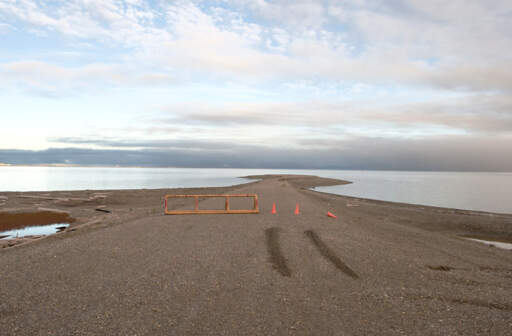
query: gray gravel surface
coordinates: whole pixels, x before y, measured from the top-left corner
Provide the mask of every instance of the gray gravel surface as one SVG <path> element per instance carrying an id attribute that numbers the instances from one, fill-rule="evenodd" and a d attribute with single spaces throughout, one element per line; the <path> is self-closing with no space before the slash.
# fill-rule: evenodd
<path id="1" fill-rule="evenodd" d="M 37 243 L 0 251 L 0 335 L 401 335 L 512 335 L 512 253 L 461 239 L 453 235 L 407 224 L 404 218 L 424 220 L 438 215 L 415 209 L 410 213 L 399 215 L 403 209 L 354 201 L 349 207 L 345 198 L 319 194 L 299 188 L 300 182 L 277 176 L 236 189 L 240 193 L 255 193 L 259 195 L 261 213 L 256 215 L 203 215 L 169 216 L 158 214 L 84 232 L 68 232 L 60 239 L 46 239 Z M 337 219 L 326 217 L 327 210 L 336 213 Z M 270 214 L 273 201 L 277 208 L 277 215 Z M 211 201 L 202 201 L 201 207 L 206 209 Z M 293 214 L 298 202 L 301 214 Z"/>

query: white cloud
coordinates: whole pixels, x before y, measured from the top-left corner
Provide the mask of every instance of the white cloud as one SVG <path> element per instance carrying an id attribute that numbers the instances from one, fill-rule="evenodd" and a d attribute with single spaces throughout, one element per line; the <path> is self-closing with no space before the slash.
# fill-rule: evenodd
<path id="1" fill-rule="evenodd" d="M 478 96 L 443 99 L 413 103 L 383 104 L 379 102 L 359 101 L 340 102 L 321 100 L 302 102 L 262 103 L 264 102 L 244 103 L 237 102 L 218 104 L 192 102 L 161 107 L 163 114 L 156 122 L 177 126 L 182 125 L 202 127 L 206 130 L 202 135 L 213 139 L 222 136 L 239 141 L 260 141 L 286 143 L 293 147 L 299 145 L 303 139 L 313 134 L 317 135 L 321 134 L 331 141 L 335 141 L 349 137 L 364 137 L 370 134 L 374 137 L 415 139 L 466 134 L 499 134 L 512 135 L 512 98 L 504 95 L 478 95 Z"/>
<path id="2" fill-rule="evenodd" d="M 27 0 L 17 3 L 0 4 L 0 12 L 6 17 L 14 17 L 38 29 L 43 29 L 86 40 L 95 40 L 106 45 L 111 43 L 129 48 L 124 58 L 134 63 L 150 63 L 186 75 L 207 76 L 222 80 L 255 81 L 313 79 L 373 82 L 383 85 L 394 83 L 474 90 L 511 90 L 512 76 L 503 70 L 511 65 L 509 54 L 512 47 L 512 37 L 509 33 L 511 5 L 506 0 L 489 5 L 486 1 L 454 1 L 446 4 L 418 1 L 408 2 L 400 7 L 375 1 L 334 2 L 328 5 L 321 1 L 234 1 L 221 8 L 207 2 L 200 5 L 190 2 L 161 3 L 161 7 L 151 7 L 147 1 L 95 1 L 72 0 L 55 8 Z M 251 21 L 242 10 L 252 11 Z"/>
<path id="3" fill-rule="evenodd" d="M 6 23 L 0 23 L 0 35 L 2 34 L 6 34 L 11 31 L 15 31 L 16 29 L 15 27 Z"/>
<path id="4" fill-rule="evenodd" d="M 260 0 L 256 1 L 244 1 L 246 6 L 247 6 L 264 18 L 280 24 L 295 30 L 298 29 L 321 29 L 326 22 L 327 19 L 325 14 L 326 9 L 321 1 L 302 0 L 280 1 L 271 2 L 271 1 Z"/>
<path id="5" fill-rule="evenodd" d="M 84 66 L 74 67 L 65 67 L 38 61 L 22 61 L 0 65 L 0 84 L 4 84 L 12 88 L 13 83 L 22 87 L 27 87 L 32 91 L 41 93 L 48 96 L 59 96 L 59 91 L 64 95 L 74 94 L 78 91 L 89 90 L 99 91 L 106 87 L 131 87 L 142 86 L 144 87 L 165 85 L 167 86 L 176 84 L 176 79 L 169 75 L 164 73 L 133 71 L 127 65 L 111 64 L 89 64 Z"/>
<path id="6" fill-rule="evenodd" d="M 25 90 L 48 96 L 55 96 L 131 87 L 146 88 L 157 86 L 169 88 L 167 96 L 161 95 L 149 104 L 162 106 L 162 116 L 147 129 L 166 129 L 171 126 L 182 127 L 172 135 L 190 139 L 196 137 L 269 146 L 278 143 L 294 147 L 306 146 L 313 134 L 323 134 L 322 140 L 330 143 L 369 135 L 389 139 L 416 139 L 467 134 L 510 136 L 512 129 L 512 103 L 509 97 L 512 90 L 512 36 L 512 2 L 475 0 L 385 2 L 376 0 L 322 1 L 257 0 L 152 2 L 140 0 L 71 0 L 63 2 L 19 1 L 0 1 L 0 33 L 7 34 L 13 31 L 45 35 L 45 39 L 63 43 L 69 52 L 64 63 L 33 55 L 19 55 L 18 59 L 0 64 L 0 86 Z M 190 95 L 181 99 L 173 86 L 183 82 L 212 87 L 209 97 L 191 100 Z M 246 99 L 232 99 L 230 89 L 220 89 L 233 83 L 266 92 Z M 165 139 L 165 132 L 139 134 L 138 137 Z M 396 95 L 375 93 L 401 90 L 402 101 L 391 101 Z M 79 53 L 73 59 L 73 52 L 88 50 L 89 58 L 83 61 Z M 424 92 L 436 92 L 433 100 Z M 423 94 L 418 100 L 406 96 Z"/>

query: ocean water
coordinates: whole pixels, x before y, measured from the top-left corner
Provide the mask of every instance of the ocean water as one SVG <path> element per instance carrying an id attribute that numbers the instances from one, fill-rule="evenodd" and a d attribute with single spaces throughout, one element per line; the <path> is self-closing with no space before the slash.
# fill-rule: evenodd
<path id="1" fill-rule="evenodd" d="M 377 171 L 325 170 L 282 170 L 260 169 L 216 169 L 182 168 L 129 168 L 77 167 L 8 167 L 0 167 L 0 191 L 28 191 L 134 189 L 147 188 L 205 187 L 226 186 L 249 182 L 240 176 L 267 174 L 305 174 L 342 179 L 354 182 L 348 185 L 315 188 L 319 191 L 364 198 L 452 208 L 503 213 L 512 213 L 512 173 L 472 172 L 423 172 Z"/>
<path id="2" fill-rule="evenodd" d="M 512 214 L 512 173 L 474 172 L 408 172 L 386 171 L 344 171 L 335 173 L 337 178 L 348 180 L 354 183 L 348 185 L 324 187 L 319 187 L 314 190 L 349 196 L 397 202 L 434 206 L 470 210 Z"/>

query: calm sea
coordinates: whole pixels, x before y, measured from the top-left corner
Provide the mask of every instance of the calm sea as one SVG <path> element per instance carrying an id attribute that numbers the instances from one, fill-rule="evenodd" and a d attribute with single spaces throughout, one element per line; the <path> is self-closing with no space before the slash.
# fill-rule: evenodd
<path id="1" fill-rule="evenodd" d="M 349 185 L 326 187 L 320 187 L 315 190 L 344 195 L 382 200 L 444 207 L 504 213 L 512 213 L 512 173 L 430 172 L 364 171 L 322 170 L 280 170 L 258 169 L 212 169 L 170 168 L 109 168 L 87 167 L 0 167 L 0 191 L 28 191 L 125 189 L 226 186 L 248 182 L 239 176 L 282 173 L 295 174 L 305 174 L 336 178 L 352 181 Z"/>

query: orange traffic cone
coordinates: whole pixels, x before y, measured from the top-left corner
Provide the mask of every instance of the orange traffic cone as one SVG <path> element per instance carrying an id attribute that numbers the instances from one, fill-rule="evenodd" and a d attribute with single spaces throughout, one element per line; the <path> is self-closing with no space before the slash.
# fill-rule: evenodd
<path id="1" fill-rule="evenodd" d="M 337 218 L 337 216 L 328 211 L 327 214 L 327 216 L 333 218 Z"/>
<path id="2" fill-rule="evenodd" d="M 274 201 L 272 209 L 272 214 L 276 214 L 276 206 Z"/>
<path id="3" fill-rule="evenodd" d="M 298 215 L 300 212 L 299 208 L 299 204 L 297 202 L 296 204 L 295 215 Z"/>

